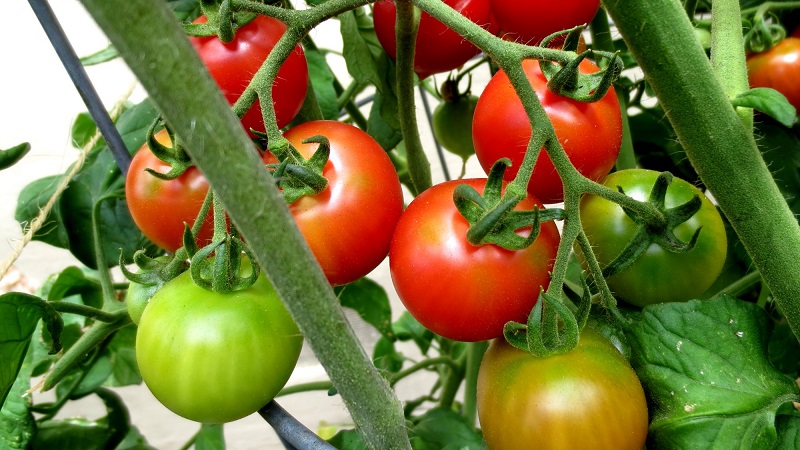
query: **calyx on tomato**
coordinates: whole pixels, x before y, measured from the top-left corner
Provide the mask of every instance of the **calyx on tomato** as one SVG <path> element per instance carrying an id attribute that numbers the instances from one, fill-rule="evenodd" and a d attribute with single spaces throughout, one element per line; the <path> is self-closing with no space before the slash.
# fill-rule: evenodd
<path id="1" fill-rule="evenodd" d="M 539 62 L 542 72 L 548 80 L 547 87 L 552 93 L 583 102 L 594 102 L 603 98 L 624 67 L 622 60 L 617 54 L 596 50 L 586 50 L 567 63 L 560 67 L 554 62 L 543 60 Z M 581 63 L 589 54 L 593 54 L 609 61 L 608 65 L 597 72 L 589 73 L 583 73 L 579 70 Z M 578 47 L 580 35 L 583 27 L 578 27 L 568 32 L 563 49 L 575 51 Z M 543 40 L 542 45 L 547 46 L 553 40 L 564 36 L 565 32 L 559 32 L 547 37 Z"/>
<path id="2" fill-rule="evenodd" d="M 320 193 L 327 187 L 328 181 L 322 174 L 330 155 L 330 143 L 326 137 L 320 135 L 316 135 L 302 141 L 303 145 L 315 143 L 319 145 L 311 157 L 307 161 L 290 143 L 285 151 L 278 156 L 280 163 L 267 165 L 274 170 L 273 175 L 278 182 L 278 184 L 287 203 L 291 204 L 304 195 L 311 195 Z"/>
<path id="3" fill-rule="evenodd" d="M 638 225 L 637 231 L 631 240 L 617 257 L 603 269 L 603 276 L 607 278 L 623 270 L 635 261 L 640 256 L 654 243 L 673 253 L 683 253 L 692 250 L 696 243 L 702 227 L 698 227 L 688 242 L 681 241 L 674 233 L 675 227 L 687 221 L 699 211 L 702 205 L 701 197 L 694 195 L 691 200 L 672 208 L 665 208 L 665 201 L 667 190 L 674 176 L 668 172 L 663 172 L 658 175 L 647 201 L 651 205 L 660 213 L 645 216 L 625 207 L 622 207 L 626 215 Z M 618 186 L 618 190 L 624 194 L 622 187 Z"/>
<path id="4" fill-rule="evenodd" d="M 541 211 L 536 207 L 531 211 L 515 211 L 514 209 L 527 195 L 524 188 L 519 192 L 515 191 L 513 183 L 508 186 L 505 195 L 501 194 L 503 186 L 503 178 L 506 167 L 511 163 L 505 158 L 496 162 L 490 171 L 483 195 L 479 194 L 474 188 L 467 184 L 461 184 L 454 189 L 453 198 L 457 209 L 470 224 L 467 234 L 467 241 L 474 245 L 493 244 L 509 250 L 519 250 L 529 247 L 537 239 L 541 220 L 555 220 L 563 217 L 563 210 L 554 208 Z M 527 237 L 520 236 L 516 231 L 529 226 L 533 228 Z"/>

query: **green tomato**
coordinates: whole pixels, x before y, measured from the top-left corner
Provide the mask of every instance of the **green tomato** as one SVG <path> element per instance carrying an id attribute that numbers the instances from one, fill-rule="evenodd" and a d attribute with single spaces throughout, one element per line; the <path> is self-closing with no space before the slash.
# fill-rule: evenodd
<path id="1" fill-rule="evenodd" d="M 145 285 L 131 281 L 126 292 L 125 301 L 128 312 L 133 322 L 138 325 L 141 317 L 146 307 L 150 300 L 160 287 L 158 284 L 150 285 Z"/>
<path id="2" fill-rule="evenodd" d="M 687 221 L 675 227 L 674 234 L 684 242 L 689 242 L 698 227 L 702 227 L 695 246 L 692 250 L 682 253 L 671 252 L 654 243 L 629 266 L 608 278 L 607 282 L 614 295 L 630 304 L 643 307 L 650 304 L 694 299 L 703 294 L 719 276 L 726 258 L 727 240 L 723 221 L 717 209 L 699 189 L 684 180 L 674 178 L 666 193 L 665 208 L 672 208 L 687 202 L 695 195 L 699 195 L 702 201 L 701 209 Z M 617 204 L 593 195 L 585 195 L 581 201 L 580 212 L 583 228 L 602 269 L 609 264 L 626 246 L 637 230 L 637 226 Z M 638 200 L 646 200 L 660 172 L 640 169 L 631 169 L 616 172 L 608 176 L 602 184 L 613 189 L 621 187 L 628 196 Z"/>
<path id="3" fill-rule="evenodd" d="M 143 380 L 157 399 L 175 413 L 188 419 L 205 423 L 223 423 L 239 419 L 255 412 L 271 400 L 286 383 L 298 359 L 302 344 L 302 335 L 267 278 L 263 275 L 250 288 L 226 294 L 206 290 L 194 284 L 189 273 L 185 272 L 167 283 L 154 295 L 141 317 L 136 340 L 136 355 Z M 243 275 L 250 270 L 249 265 L 244 265 Z"/>
<path id="4" fill-rule="evenodd" d="M 436 107 L 433 116 L 433 132 L 442 147 L 465 160 L 475 153 L 472 137 L 472 122 L 478 97 L 473 95 L 460 97 L 454 102 L 443 101 Z"/>
<path id="5" fill-rule="evenodd" d="M 627 361 L 607 339 L 587 327 L 581 333 L 579 344 L 570 352 L 545 358 L 539 358 L 511 346 L 503 339 L 493 340 L 480 365 L 477 387 L 477 404 L 482 431 L 488 447 L 493 450 L 541 449 L 556 450 L 641 450 L 644 446 L 648 429 L 648 411 L 643 389 L 634 371 Z"/>

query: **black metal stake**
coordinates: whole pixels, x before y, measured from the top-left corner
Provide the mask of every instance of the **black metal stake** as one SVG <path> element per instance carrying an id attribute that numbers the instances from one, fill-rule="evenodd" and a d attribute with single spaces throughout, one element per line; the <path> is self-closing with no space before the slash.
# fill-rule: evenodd
<path id="1" fill-rule="evenodd" d="M 303 425 L 281 407 L 278 403 L 273 400 L 257 412 L 272 426 L 288 450 L 336 450 L 333 446 L 319 437 L 313 432 Z"/>
<path id="2" fill-rule="evenodd" d="M 111 151 L 115 160 L 123 175 L 127 174 L 128 166 L 130 165 L 131 157 L 121 137 L 92 84 L 84 68 L 69 41 L 49 4 L 46 0 L 29 0 L 29 4 L 36 15 L 57 54 L 93 118 Z"/>

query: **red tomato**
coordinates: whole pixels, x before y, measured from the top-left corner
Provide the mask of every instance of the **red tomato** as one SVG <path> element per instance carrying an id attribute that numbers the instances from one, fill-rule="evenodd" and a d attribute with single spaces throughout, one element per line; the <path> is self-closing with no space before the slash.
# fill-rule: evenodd
<path id="1" fill-rule="evenodd" d="M 619 153 L 622 139 L 622 124 L 620 107 L 613 87 L 599 102 L 585 103 L 562 97 L 547 90 L 546 80 L 536 60 L 523 60 L 523 67 L 539 99 L 553 124 L 558 139 L 572 163 L 582 175 L 599 182 L 610 172 Z M 503 157 L 511 158 L 512 166 L 504 173 L 507 180 L 513 179 L 524 157 L 531 134 L 531 127 L 523 106 L 505 73 L 501 70 L 492 78 L 480 97 L 474 114 L 472 134 L 477 156 L 483 168 L 488 172 L 494 162 Z M 561 180 L 546 152 L 543 148 L 534 169 L 528 189 L 531 194 L 546 204 L 563 201 L 563 188 Z M 592 73 L 600 70 L 592 63 L 585 59 L 580 66 L 581 73 Z"/>
<path id="2" fill-rule="evenodd" d="M 796 109 L 800 110 L 800 60 L 800 38 L 790 37 L 785 39 L 771 49 L 750 56 L 747 61 L 748 74 L 751 87 L 765 87 L 772 88 L 782 93 Z"/>
<path id="3" fill-rule="evenodd" d="M 420 19 L 417 37 L 417 43 L 414 64 L 415 71 L 421 79 L 433 74 L 450 71 L 459 67 L 481 51 L 460 35 L 426 13 L 422 11 Z M 396 8 L 393 1 L 383 0 L 374 4 L 373 10 L 375 31 L 380 43 L 392 59 L 396 59 L 396 36 L 395 32 Z M 475 23 L 494 33 L 496 29 L 492 22 L 489 0 L 444 0 L 444 3 Z"/>
<path id="4" fill-rule="evenodd" d="M 334 121 L 312 121 L 293 127 L 285 133 L 285 137 L 307 159 L 317 148 L 319 144 L 302 144 L 303 140 L 318 135 L 325 136 L 331 144 L 330 158 L 323 172 L 328 181 L 327 189 L 318 194 L 304 196 L 290 205 L 290 209 L 301 231 L 331 284 L 338 285 L 349 283 L 366 275 L 380 263 L 387 255 L 393 231 L 403 209 L 403 195 L 398 176 L 387 154 L 378 143 L 367 134 L 354 126 Z M 274 156 L 265 152 L 265 161 L 275 162 Z"/>
<path id="5" fill-rule="evenodd" d="M 560 238 L 554 222 L 544 223 L 534 245 L 519 251 L 511 251 L 492 244 L 475 246 L 467 242 L 466 235 L 469 224 L 456 208 L 453 201 L 453 192 L 459 184 L 468 184 L 482 193 L 486 179 L 447 181 L 423 192 L 408 207 L 397 224 L 390 251 L 390 268 L 393 282 L 399 296 L 410 313 L 425 327 L 446 338 L 462 341 L 480 341 L 502 336 L 503 325 L 510 320 L 525 323 L 537 300 L 541 289 L 547 287 Z M 530 210 L 540 202 L 530 196 L 518 205 L 517 210 Z"/>
<path id="6" fill-rule="evenodd" d="M 126 177 L 125 190 L 128 207 L 134 222 L 146 237 L 165 250 L 173 252 L 182 246 L 184 223 L 192 225 L 199 213 L 209 188 L 207 180 L 195 166 L 190 167 L 180 176 L 173 180 L 162 180 L 145 171 L 148 168 L 160 173 L 168 173 L 171 167 L 156 157 L 146 143 L 138 151 L 133 158 Z M 198 237 L 198 243 L 205 246 L 210 240 L 213 233 L 213 221 L 210 214 L 202 227 Z M 171 145 L 168 133 L 163 130 L 156 134 L 156 139 L 165 146 Z"/>
<path id="7" fill-rule="evenodd" d="M 224 43 L 216 36 L 204 37 L 190 37 L 191 42 L 230 104 L 234 103 L 244 91 L 262 64 L 286 30 L 286 25 L 274 18 L 259 15 L 256 19 L 238 29 L 232 42 Z M 308 84 L 308 68 L 302 48 L 298 45 L 281 66 L 272 88 L 273 99 L 278 127 L 283 128 L 293 119 L 300 109 L 305 98 Z M 261 132 L 265 129 L 259 103 L 257 100 L 242 118 L 242 125 L 248 132 L 251 128 Z M 206 16 L 201 16 L 194 23 L 203 23 L 207 21 Z"/>
<path id="8" fill-rule="evenodd" d="M 491 8 L 495 19 L 502 31 L 509 39 L 534 45 L 539 44 L 542 39 L 553 33 L 589 23 L 597 12 L 600 4 L 600 0 L 568 0 L 556 2 L 545 0 L 491 0 Z"/>

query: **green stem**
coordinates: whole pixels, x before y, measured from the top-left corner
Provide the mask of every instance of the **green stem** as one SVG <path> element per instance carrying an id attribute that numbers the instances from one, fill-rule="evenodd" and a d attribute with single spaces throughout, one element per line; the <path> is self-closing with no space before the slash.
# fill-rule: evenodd
<path id="1" fill-rule="evenodd" d="M 323 381 L 313 382 L 300 384 L 283 388 L 276 396 L 277 397 L 294 394 L 297 393 L 323 390 L 328 391 L 333 387 L 333 383 L 328 380 Z"/>
<path id="2" fill-rule="evenodd" d="M 112 314 L 117 318 L 110 322 L 97 322 L 74 343 L 52 367 L 46 376 L 42 388 L 45 392 L 54 387 L 76 365 L 81 362 L 88 353 L 117 330 L 132 323 L 127 311 L 125 309 Z"/>
<path id="3" fill-rule="evenodd" d="M 465 374 L 465 387 L 463 407 L 462 413 L 468 423 L 473 426 L 476 424 L 477 416 L 477 379 L 481 361 L 486 350 L 489 344 L 486 340 L 482 342 L 474 342 L 468 344 Z"/>
<path id="4" fill-rule="evenodd" d="M 194 161 L 226 208 L 232 221 L 251 248 L 255 257 L 274 286 L 341 395 L 368 447 L 383 449 L 410 449 L 402 409 L 396 397 L 364 351 L 343 313 L 336 297 L 299 231 L 279 191 L 249 139 L 183 33 L 171 10 L 161 0 L 83 0 L 84 5 L 126 61 L 178 135 L 182 137 Z M 280 56 L 286 56 L 302 33 L 288 31 L 264 63 L 274 66 Z M 307 18 L 315 19 L 315 14 L 355 3 L 332 0 L 317 7 L 292 13 L 305 13 Z M 167 66 L 171 70 L 149 70 Z M 121 22 L 118 17 L 130 18 Z"/>
<path id="5" fill-rule="evenodd" d="M 103 241 L 101 237 L 100 214 L 100 210 L 104 201 L 119 198 L 119 195 L 111 195 L 100 198 L 96 201 L 92 209 L 91 220 L 92 218 L 92 235 L 95 258 L 95 263 L 97 267 L 97 272 L 103 296 L 103 311 L 113 311 L 119 304 L 116 299 L 116 293 L 114 289 L 114 284 L 109 269 L 104 251 Z"/>
<path id="6" fill-rule="evenodd" d="M 712 5 L 713 11 L 711 33 L 712 37 L 711 52 L 711 61 L 714 72 L 730 101 L 749 89 L 749 85 L 744 47 L 744 38 L 742 32 L 741 13 L 739 0 L 713 0 Z M 753 109 L 740 107 L 735 110 L 745 126 L 752 130 L 753 124 Z"/>
<path id="7" fill-rule="evenodd" d="M 754 271 L 749 273 L 717 292 L 717 295 L 725 294 L 734 296 L 738 296 L 748 291 L 756 284 L 762 280 L 761 274 L 757 271 Z"/>
<path id="8" fill-rule="evenodd" d="M 452 370 L 460 370 L 460 368 L 456 362 L 448 356 L 443 356 L 439 357 L 433 358 L 423 360 L 403 370 L 402 370 L 391 376 L 389 381 L 391 386 L 393 386 L 403 379 L 417 372 L 438 365 L 447 365 Z"/>
<path id="9" fill-rule="evenodd" d="M 466 354 L 464 354 L 455 362 L 449 366 L 443 379 L 441 395 L 439 401 L 439 405 L 444 408 L 451 408 L 465 375 Z M 453 360 L 448 357 L 451 361 Z"/>
<path id="10" fill-rule="evenodd" d="M 49 303 L 55 310 L 61 313 L 74 314 L 79 315 L 102 322 L 111 323 L 119 319 L 119 315 L 116 313 L 112 313 L 85 305 L 61 301 L 54 301 Z"/>
<path id="11" fill-rule="evenodd" d="M 340 110 L 344 109 L 347 104 L 352 102 L 357 94 L 363 89 L 360 83 L 354 80 L 353 80 L 342 93 L 338 95 L 337 102 L 337 109 Z"/>
<path id="12" fill-rule="evenodd" d="M 653 88 L 690 161 L 700 177 L 712 193 L 771 290 L 795 335 L 800 336 L 800 246 L 800 227 L 778 188 L 761 156 L 750 128 L 743 124 L 730 102 L 703 49 L 697 43 L 692 26 L 678 2 L 643 2 L 639 0 L 605 0 L 604 5 Z"/>
<path id="13" fill-rule="evenodd" d="M 398 116 L 406 150 L 409 173 L 417 195 L 432 186 L 432 179 L 430 165 L 422 145 L 416 118 L 414 60 L 416 38 L 420 15 L 419 9 L 415 7 L 410 0 L 397 0 L 395 4 L 397 13 L 396 36 L 397 48 L 396 59 L 398 106 Z"/>

